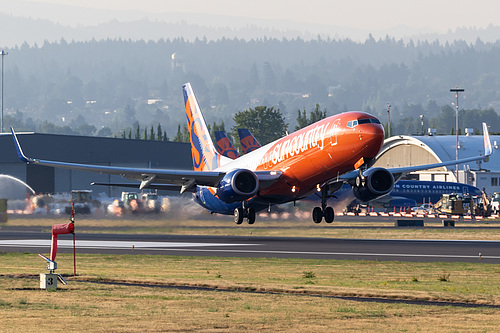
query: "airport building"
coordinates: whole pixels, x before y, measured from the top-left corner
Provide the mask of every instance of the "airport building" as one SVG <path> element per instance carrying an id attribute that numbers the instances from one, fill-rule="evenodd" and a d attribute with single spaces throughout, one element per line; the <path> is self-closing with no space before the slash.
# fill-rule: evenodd
<path id="1" fill-rule="evenodd" d="M 388 168 L 445 162 L 456 159 L 456 135 L 435 135 L 413 136 L 400 135 L 386 139 L 377 159 L 375 166 Z M 458 165 L 458 178 L 455 165 L 410 173 L 405 179 L 437 181 L 446 181 L 463 183 L 478 187 L 480 189 L 485 188 L 486 193 L 490 195 L 494 192 L 500 192 L 500 153 L 498 143 L 500 143 L 500 136 L 491 136 L 493 154 L 485 161 L 470 162 L 464 165 Z M 485 150 L 483 136 L 467 134 L 459 136 L 458 159 L 483 155 Z"/>
<path id="2" fill-rule="evenodd" d="M 144 168 L 163 168 L 185 170 L 192 170 L 192 163 L 190 145 L 184 143 L 111 138 L 44 134 L 32 133 L 18 133 L 18 139 L 26 156 L 34 158 L 68 162 L 102 165 L 107 166 L 122 166 Z M 17 154 L 11 133 L 2 133 L 0 137 L 0 146 L 2 150 L 0 157 L 0 174 L 12 176 L 26 183 L 38 193 L 54 193 L 88 189 L 98 193 L 104 192 L 111 197 L 119 196 L 122 191 L 131 191 L 133 189 L 102 186 L 91 186 L 91 182 L 122 183 L 136 183 L 120 176 L 116 176 L 27 164 L 21 161 Z"/>

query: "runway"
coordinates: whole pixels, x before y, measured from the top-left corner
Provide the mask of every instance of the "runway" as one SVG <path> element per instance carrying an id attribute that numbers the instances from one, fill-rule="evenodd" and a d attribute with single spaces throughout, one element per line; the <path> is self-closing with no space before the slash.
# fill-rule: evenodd
<path id="1" fill-rule="evenodd" d="M 300 258 L 317 259 L 356 260 L 410 261 L 415 262 L 468 262 L 500 264 L 500 241 L 420 240 L 368 239 L 292 238 L 282 237 L 190 236 L 149 234 L 145 235 L 115 234 L 85 234 L 79 233 L 76 238 L 76 253 L 128 254 L 146 254 L 188 256 L 252 257 Z M 6 232 L 0 234 L 0 252 L 15 252 L 50 253 L 50 237 L 45 233 L 30 233 Z M 59 253 L 72 253 L 73 240 L 71 235 L 60 235 L 58 242 Z"/>

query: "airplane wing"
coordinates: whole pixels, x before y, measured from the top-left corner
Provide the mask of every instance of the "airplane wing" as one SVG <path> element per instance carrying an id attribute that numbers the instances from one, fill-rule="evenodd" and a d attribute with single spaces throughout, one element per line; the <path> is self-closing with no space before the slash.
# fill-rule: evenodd
<path id="1" fill-rule="evenodd" d="M 180 190 L 181 195 L 184 191 L 194 192 L 196 185 L 216 187 L 226 174 L 226 172 L 214 171 L 171 170 L 165 169 L 136 168 L 124 167 L 104 166 L 45 160 L 27 157 L 24 153 L 20 145 L 16 133 L 11 126 L 11 131 L 19 158 L 26 163 L 75 170 L 93 172 L 105 174 L 117 175 L 140 182 L 136 184 L 117 184 L 93 183 L 96 185 L 119 186 L 125 187 L 150 188 L 173 190 Z M 259 181 L 260 188 L 264 188 L 270 185 L 280 178 L 282 174 L 280 171 L 256 171 L 255 173 Z"/>
<path id="2" fill-rule="evenodd" d="M 208 171 L 176 170 L 155 169 L 103 166 L 86 164 L 52 161 L 27 157 L 22 150 L 15 132 L 11 127 L 12 133 L 19 158 L 26 163 L 53 167 L 115 175 L 119 175 L 131 180 L 140 181 L 139 187 L 140 189 L 150 186 L 153 182 L 163 184 L 176 185 L 181 187 L 181 194 L 185 191 L 190 190 L 196 185 L 209 186 L 216 186 L 224 176 L 226 172 Z"/>
<path id="3" fill-rule="evenodd" d="M 387 168 L 388 171 L 393 174 L 395 181 L 399 180 L 403 174 L 415 171 L 432 169 L 434 168 L 451 165 L 456 165 L 474 161 L 487 159 L 492 153 L 492 148 L 490 139 L 486 123 L 483 123 L 483 133 L 485 153 L 484 155 L 443 162 L 423 165 L 410 166 L 406 167 L 391 168 Z M 359 170 L 354 170 L 339 177 L 338 181 L 353 183 L 359 174 Z"/>
<path id="4" fill-rule="evenodd" d="M 96 186 L 121 187 L 140 189 L 140 187 L 141 183 L 111 183 L 97 182 L 93 182 L 89 185 Z M 160 190 L 179 191 L 182 189 L 182 186 L 178 185 L 163 184 L 155 183 L 151 183 L 151 184 L 144 187 L 143 188 Z M 195 188 L 193 187 L 188 189 L 184 190 L 187 192 L 195 192 Z"/>

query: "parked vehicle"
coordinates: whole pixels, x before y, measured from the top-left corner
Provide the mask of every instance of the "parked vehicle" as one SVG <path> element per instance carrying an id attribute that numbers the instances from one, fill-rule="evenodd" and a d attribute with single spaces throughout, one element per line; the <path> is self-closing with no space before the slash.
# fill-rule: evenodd
<path id="1" fill-rule="evenodd" d="M 71 193 L 70 205 L 65 206 L 65 214 L 71 214 L 72 208 L 71 203 L 75 204 L 74 205 L 76 215 L 77 214 L 89 214 L 93 212 L 95 208 L 100 208 L 100 201 L 96 200 L 93 200 L 91 194 L 93 190 L 72 190 Z"/>
<path id="2" fill-rule="evenodd" d="M 500 192 L 495 192 L 491 201 L 491 207 L 492 213 L 497 214 L 499 214 L 500 212 Z"/>

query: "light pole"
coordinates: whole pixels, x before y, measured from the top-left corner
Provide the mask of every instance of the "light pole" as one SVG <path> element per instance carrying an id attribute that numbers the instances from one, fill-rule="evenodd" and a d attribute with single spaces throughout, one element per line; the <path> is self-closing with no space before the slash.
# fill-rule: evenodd
<path id="1" fill-rule="evenodd" d="M 420 115 L 421 123 L 421 134 L 423 137 L 424 133 L 424 115 Z"/>
<path id="2" fill-rule="evenodd" d="M 450 92 L 455 92 L 456 102 L 456 125 L 455 129 L 456 135 L 456 160 L 458 160 L 458 149 L 459 145 L 458 134 L 458 115 L 459 105 L 458 100 L 459 92 L 464 92 L 464 89 L 460 88 L 459 89 L 458 86 L 455 88 L 450 89 Z M 456 177 L 458 183 L 458 163 L 456 166 Z"/>
<path id="3" fill-rule="evenodd" d="M 0 54 L 2 57 L 2 65 L 1 84 L 1 133 L 5 132 L 4 131 L 4 115 L 3 117 L 4 111 L 4 56 L 8 54 L 5 50 L 1 50 L 0 53 Z"/>
<path id="4" fill-rule="evenodd" d="M 391 107 L 390 103 L 387 103 L 387 107 L 388 119 L 388 138 L 391 137 L 391 130 L 390 113 L 390 107 Z"/>

